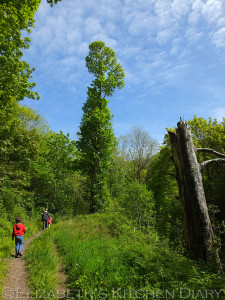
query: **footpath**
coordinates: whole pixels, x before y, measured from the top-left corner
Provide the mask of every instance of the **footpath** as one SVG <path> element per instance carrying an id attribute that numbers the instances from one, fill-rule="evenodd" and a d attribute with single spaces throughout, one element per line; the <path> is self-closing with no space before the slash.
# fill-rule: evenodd
<path id="1" fill-rule="evenodd" d="M 4 283 L 2 295 L 0 295 L 0 299 L 9 300 L 17 300 L 34 299 L 32 292 L 28 284 L 28 274 L 24 257 L 26 255 L 26 251 L 31 242 L 42 234 L 42 231 L 40 231 L 25 241 L 23 245 L 23 256 L 16 258 L 14 254 L 10 255 L 13 257 L 9 260 L 8 269 Z M 58 265 L 57 280 L 59 285 L 57 291 L 57 299 L 68 299 L 65 297 L 67 290 L 66 284 L 67 280 L 67 277 L 63 270 L 63 265 L 59 262 Z M 55 247 L 55 254 L 58 258 L 58 252 Z"/>
<path id="2" fill-rule="evenodd" d="M 27 299 L 32 296 L 29 288 L 28 283 L 26 264 L 24 257 L 27 248 L 32 241 L 34 239 L 38 237 L 42 232 L 38 232 L 33 236 L 26 240 L 23 245 L 23 256 L 19 258 L 12 258 L 9 263 L 8 265 L 8 269 L 4 283 L 3 291 L 2 294 L 2 298 L 5 299 L 9 299 L 13 300 L 17 299 Z M 16 255 L 12 255 L 12 257 L 14 256 Z"/>

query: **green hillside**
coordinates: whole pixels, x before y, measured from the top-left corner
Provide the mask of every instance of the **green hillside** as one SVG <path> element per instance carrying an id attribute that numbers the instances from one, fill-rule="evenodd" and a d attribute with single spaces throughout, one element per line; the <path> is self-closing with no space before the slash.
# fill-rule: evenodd
<path id="1" fill-rule="evenodd" d="M 210 297 L 224 299 L 224 277 L 211 273 L 210 270 L 176 252 L 170 247 L 167 240 L 160 238 L 154 228 L 150 228 L 148 232 L 137 231 L 126 218 L 115 212 L 78 217 L 74 220 L 59 223 L 42 234 L 39 238 L 34 241 L 29 249 L 27 259 L 31 282 L 33 289 L 39 296 L 44 292 L 44 297 L 56 297 L 60 290 L 57 284 L 57 262 L 60 260 L 68 277 L 67 290 L 65 294 L 76 299 L 168 299 L 179 299 L 183 298 L 194 299 L 203 299 Z M 54 250 L 57 249 L 57 256 Z"/>

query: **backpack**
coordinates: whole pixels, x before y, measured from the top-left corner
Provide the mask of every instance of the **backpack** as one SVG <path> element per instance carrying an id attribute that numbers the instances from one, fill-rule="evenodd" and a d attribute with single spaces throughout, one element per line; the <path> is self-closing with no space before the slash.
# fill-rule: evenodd
<path id="1" fill-rule="evenodd" d="M 43 212 L 42 219 L 44 220 L 48 220 L 49 219 L 49 215 L 48 212 Z"/>

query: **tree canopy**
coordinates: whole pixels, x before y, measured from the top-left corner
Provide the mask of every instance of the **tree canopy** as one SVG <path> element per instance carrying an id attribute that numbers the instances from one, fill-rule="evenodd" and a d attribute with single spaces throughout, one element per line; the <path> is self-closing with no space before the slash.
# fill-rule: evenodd
<path id="1" fill-rule="evenodd" d="M 88 71 L 94 75 L 95 79 L 92 83 L 91 86 L 98 91 L 100 99 L 106 96 L 112 96 L 116 88 L 121 89 L 124 85 L 124 79 L 125 75 L 122 67 L 117 61 L 114 50 L 109 47 L 106 47 L 104 43 L 100 41 L 97 41 L 90 44 L 89 49 L 89 54 L 86 58 L 86 66 L 88 69 Z"/>
<path id="2" fill-rule="evenodd" d="M 26 30 L 29 34 L 34 22 L 34 15 L 40 3 L 40 0 L 21 1 L 17 0 L 13 1 L 1 1 L 0 8 L 0 26 L 1 30 L 0 39 L 0 104 L 2 108 L 7 106 L 14 101 L 21 101 L 26 97 L 34 99 L 38 99 L 39 97 L 37 93 L 32 91 L 35 84 L 30 82 L 31 74 L 34 68 L 31 69 L 28 63 L 21 60 L 23 54 L 22 50 L 29 47 L 30 38 L 26 37 L 22 38 L 21 30 Z"/>

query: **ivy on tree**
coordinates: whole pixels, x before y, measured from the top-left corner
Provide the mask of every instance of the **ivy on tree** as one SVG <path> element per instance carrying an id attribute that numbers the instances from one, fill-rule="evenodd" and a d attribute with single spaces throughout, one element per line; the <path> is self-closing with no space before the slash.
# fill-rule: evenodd
<path id="1" fill-rule="evenodd" d="M 109 101 L 104 97 L 108 96 L 112 96 L 116 88 L 121 89 L 124 85 L 124 79 L 125 75 L 122 67 L 117 61 L 114 51 L 110 48 L 106 47 L 104 43 L 100 41 L 96 41 L 89 45 L 89 54 L 86 58 L 86 64 L 88 71 L 94 75 L 94 79 L 92 82 L 91 87 L 88 87 L 88 97 L 86 102 L 83 106 L 83 116 L 81 121 L 80 130 L 78 133 L 80 137 L 77 146 L 81 153 L 80 166 L 82 171 L 87 177 L 89 188 L 90 213 L 92 213 L 104 207 L 107 199 L 107 195 L 106 180 L 113 151 L 115 148 L 116 143 L 111 122 L 112 116 L 107 105 Z"/>

